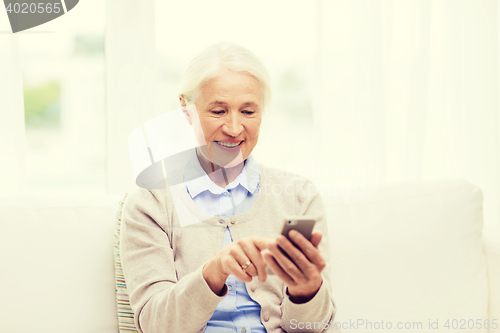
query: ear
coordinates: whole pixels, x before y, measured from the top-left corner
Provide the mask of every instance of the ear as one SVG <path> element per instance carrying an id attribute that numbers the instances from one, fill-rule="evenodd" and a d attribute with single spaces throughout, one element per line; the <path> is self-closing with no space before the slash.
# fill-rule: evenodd
<path id="1" fill-rule="evenodd" d="M 192 122 L 191 117 L 189 113 L 188 108 L 187 108 L 185 99 L 183 95 L 181 95 L 180 94 L 179 99 L 181 106 L 183 112 L 189 124 L 192 125 Z"/>

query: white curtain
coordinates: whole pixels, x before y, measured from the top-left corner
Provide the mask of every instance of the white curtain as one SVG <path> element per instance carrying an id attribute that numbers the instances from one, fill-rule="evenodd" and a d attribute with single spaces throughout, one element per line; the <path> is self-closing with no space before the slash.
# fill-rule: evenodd
<path id="1" fill-rule="evenodd" d="M 0 192 L 12 194 L 12 191 L 19 191 L 24 185 L 24 112 L 23 89 L 22 79 L 19 61 L 17 36 L 11 33 L 6 12 L 0 9 L 0 123 Z"/>
<path id="2" fill-rule="evenodd" d="M 134 189 L 135 183 L 129 158 L 128 143 L 128 136 L 137 127 L 154 116 L 154 97 L 155 22 L 155 0 L 107 0 L 106 6 L 106 42 L 105 46 L 106 58 L 106 126 L 107 194 L 121 195 Z"/>
<path id="3" fill-rule="evenodd" d="M 492 230 L 500 231 L 500 190 L 499 87 L 499 7 L 495 0 L 426 0 L 340 1 L 318 0 L 319 20 L 318 59 L 322 67 L 317 88 L 322 92 L 316 103 L 315 120 L 321 142 L 320 165 L 333 169 L 348 170 L 338 179 L 327 178 L 327 182 L 343 181 L 358 184 L 411 181 L 446 178 L 464 178 L 480 186 L 484 195 L 484 216 L 486 233 L 490 235 Z"/>

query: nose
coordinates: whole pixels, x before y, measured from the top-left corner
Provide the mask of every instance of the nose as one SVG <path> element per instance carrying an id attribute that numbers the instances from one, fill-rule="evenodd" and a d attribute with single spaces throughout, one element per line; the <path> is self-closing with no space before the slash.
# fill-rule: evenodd
<path id="1" fill-rule="evenodd" d="M 232 137 L 236 137 L 240 135 L 243 130 L 242 120 L 238 114 L 230 113 L 227 116 L 226 120 L 222 127 L 222 132 L 227 135 Z"/>

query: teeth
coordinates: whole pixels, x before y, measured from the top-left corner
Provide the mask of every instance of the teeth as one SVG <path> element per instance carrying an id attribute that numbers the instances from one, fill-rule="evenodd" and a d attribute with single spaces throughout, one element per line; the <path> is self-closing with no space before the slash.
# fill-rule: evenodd
<path id="1" fill-rule="evenodd" d="M 242 142 L 236 143 L 222 142 L 216 141 L 214 141 L 218 144 L 225 147 L 232 148 L 237 146 Z"/>

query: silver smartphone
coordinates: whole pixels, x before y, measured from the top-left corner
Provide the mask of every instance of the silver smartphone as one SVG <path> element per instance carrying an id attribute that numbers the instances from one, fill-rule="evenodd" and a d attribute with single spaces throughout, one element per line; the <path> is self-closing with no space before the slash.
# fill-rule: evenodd
<path id="1" fill-rule="evenodd" d="M 295 230 L 301 233 L 306 239 L 310 240 L 313 229 L 316 222 L 316 218 L 305 216 L 289 216 L 285 218 L 283 228 L 281 234 L 288 238 L 292 242 L 288 236 L 289 231 Z"/>
<path id="2" fill-rule="evenodd" d="M 288 235 L 291 230 L 295 230 L 301 233 L 306 239 L 310 240 L 313 229 L 316 222 L 316 218 L 309 216 L 289 216 L 285 217 L 283 226 L 281 234 L 288 238 L 291 243 L 295 245 Z M 284 250 L 280 248 L 283 254 L 289 259 L 293 261 L 289 256 Z M 266 270 L 267 274 L 273 275 L 274 274 L 268 267 Z"/>

